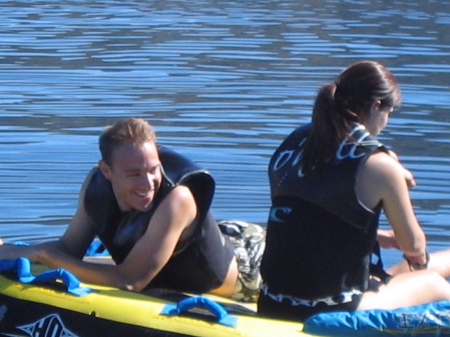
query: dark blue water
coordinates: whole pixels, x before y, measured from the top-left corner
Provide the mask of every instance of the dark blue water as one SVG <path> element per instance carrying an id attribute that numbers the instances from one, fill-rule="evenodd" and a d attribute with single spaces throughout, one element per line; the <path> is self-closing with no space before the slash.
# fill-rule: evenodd
<path id="1" fill-rule="evenodd" d="M 319 86 L 331 82 L 340 70 L 351 63 L 364 59 L 374 59 L 383 63 L 396 74 L 403 90 L 403 106 L 391 119 L 381 139 L 396 150 L 406 167 L 414 172 L 418 185 L 411 193 L 418 218 L 427 232 L 431 251 L 448 247 L 450 224 L 450 159 L 449 152 L 450 134 L 450 1 L 421 1 L 263 0 L 140 1 L 37 0 L 3 1 L 0 9 L 0 236 L 8 240 L 37 241 L 58 236 L 65 228 L 76 208 L 78 191 L 86 173 L 98 159 L 97 137 L 102 127 L 122 117 L 133 116 L 146 118 L 155 126 L 160 142 L 183 152 L 210 170 L 216 179 L 217 187 L 213 210 L 218 219 L 235 219 L 265 223 L 269 204 L 267 165 L 273 150 L 293 128 L 308 121 L 314 97 Z M 387 251 L 387 263 L 398 257 Z"/>

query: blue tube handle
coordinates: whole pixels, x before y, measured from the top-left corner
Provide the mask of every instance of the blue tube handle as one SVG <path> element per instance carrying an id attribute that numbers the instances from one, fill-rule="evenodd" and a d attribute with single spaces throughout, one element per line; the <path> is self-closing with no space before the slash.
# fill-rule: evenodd
<path id="1" fill-rule="evenodd" d="M 29 259 L 24 257 L 21 257 L 14 260 L 4 260 L 0 261 L 0 272 L 4 272 L 8 271 L 15 272 L 19 281 L 26 284 L 30 283 L 41 282 L 43 283 L 48 282 L 52 282 L 57 280 L 61 280 L 65 286 L 68 293 L 78 296 L 83 296 L 93 291 L 91 288 L 80 286 L 80 282 L 73 274 L 66 270 L 60 269 L 49 270 L 41 273 L 35 276 L 31 273 L 31 263 Z"/>
<path id="2" fill-rule="evenodd" d="M 200 308 L 205 309 L 212 313 L 216 317 L 218 322 L 226 326 L 235 327 L 237 321 L 237 317 L 232 316 L 227 312 L 223 306 L 216 302 L 212 300 L 202 296 L 196 297 L 190 297 L 182 300 L 176 304 L 166 304 L 162 310 L 160 314 L 169 315 L 178 315 L 187 311 L 193 308 Z"/>
<path id="3" fill-rule="evenodd" d="M 61 280 L 64 285 L 65 285 L 67 292 L 77 296 L 83 296 L 88 293 L 93 291 L 92 289 L 87 287 L 81 287 L 80 282 L 73 274 L 68 271 L 64 269 L 58 268 L 59 269 L 50 270 L 42 273 L 35 276 L 34 282 L 53 282 L 57 280 Z"/>

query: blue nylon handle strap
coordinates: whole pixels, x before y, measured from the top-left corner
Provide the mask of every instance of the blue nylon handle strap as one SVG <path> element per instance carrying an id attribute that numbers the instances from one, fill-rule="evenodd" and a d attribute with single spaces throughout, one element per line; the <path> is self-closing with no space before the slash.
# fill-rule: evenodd
<path id="1" fill-rule="evenodd" d="M 85 256 L 109 256 L 110 254 L 109 252 L 104 246 L 101 242 L 101 241 L 97 239 L 93 241 L 92 241 L 85 254 Z"/>
<path id="2" fill-rule="evenodd" d="M 182 300 L 176 304 L 166 304 L 162 310 L 160 314 L 167 315 L 178 315 L 187 311 L 193 308 L 199 308 L 206 309 L 214 315 L 219 323 L 231 327 L 235 327 L 237 321 L 237 317 L 229 315 L 229 313 L 218 303 L 205 297 L 200 296 L 198 297 L 190 297 Z"/>
<path id="3" fill-rule="evenodd" d="M 21 282 L 26 284 L 31 283 L 49 283 L 57 280 L 61 280 L 65 286 L 68 293 L 78 296 L 83 296 L 94 291 L 90 288 L 80 286 L 80 281 L 71 273 L 63 269 L 56 269 L 43 272 L 35 276 L 31 272 L 31 264 L 30 260 L 24 257 L 21 257 L 14 260 L 4 260 L 0 261 L 0 272 L 17 272 L 17 279 Z"/>

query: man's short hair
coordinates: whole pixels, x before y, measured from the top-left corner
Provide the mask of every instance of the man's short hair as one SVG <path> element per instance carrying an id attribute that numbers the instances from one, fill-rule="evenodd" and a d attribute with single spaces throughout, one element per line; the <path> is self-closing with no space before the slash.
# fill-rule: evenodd
<path id="1" fill-rule="evenodd" d="M 110 165 L 112 164 L 112 156 L 115 149 L 124 143 L 129 142 L 141 144 L 147 142 L 156 142 L 156 135 L 152 126 L 146 121 L 140 118 L 127 118 L 119 121 L 113 125 L 107 126 L 101 134 L 99 140 L 99 147 L 101 155 L 103 161 Z"/>

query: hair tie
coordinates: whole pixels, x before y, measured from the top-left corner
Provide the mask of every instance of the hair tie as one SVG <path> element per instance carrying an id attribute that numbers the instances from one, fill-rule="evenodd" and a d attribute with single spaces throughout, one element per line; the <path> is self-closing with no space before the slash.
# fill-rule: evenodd
<path id="1" fill-rule="evenodd" d="M 334 84 L 335 89 L 334 93 L 336 93 L 338 89 L 339 86 L 337 82 L 332 83 Z"/>

